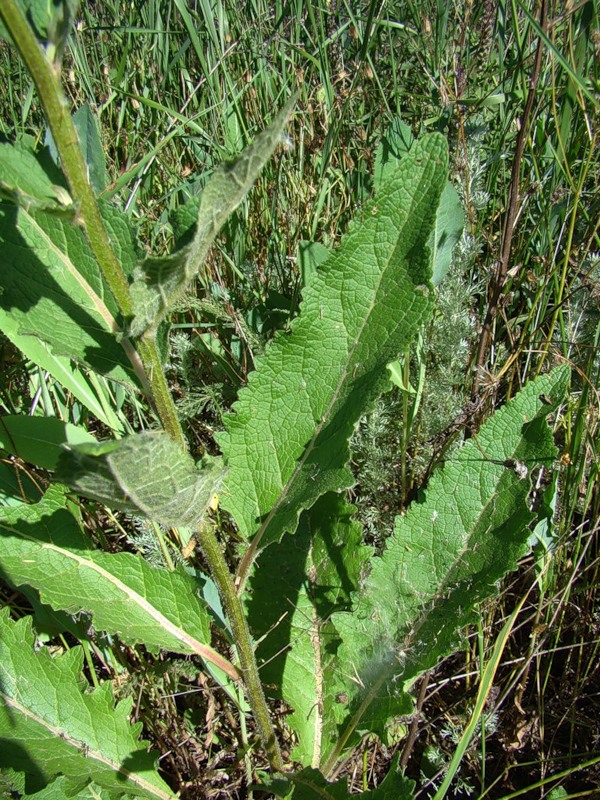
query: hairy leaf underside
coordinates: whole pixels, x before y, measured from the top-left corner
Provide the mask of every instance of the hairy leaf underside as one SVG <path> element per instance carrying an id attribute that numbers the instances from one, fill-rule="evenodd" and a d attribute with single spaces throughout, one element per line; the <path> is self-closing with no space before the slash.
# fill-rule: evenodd
<path id="1" fill-rule="evenodd" d="M 253 144 L 236 159 L 220 166 L 210 178 L 203 190 L 199 203 L 194 235 L 190 243 L 169 256 L 158 258 L 152 257 L 145 260 L 135 274 L 135 279 L 130 288 L 135 314 L 128 331 L 130 336 L 155 335 L 158 326 L 167 312 L 175 306 L 182 293 L 196 274 L 221 227 L 245 197 L 278 144 L 295 102 L 294 96 L 276 116 L 271 125 L 257 136 Z"/>

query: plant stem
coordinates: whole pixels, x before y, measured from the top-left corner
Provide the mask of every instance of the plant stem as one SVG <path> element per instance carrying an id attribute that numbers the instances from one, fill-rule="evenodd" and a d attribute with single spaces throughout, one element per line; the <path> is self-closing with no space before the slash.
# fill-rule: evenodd
<path id="1" fill-rule="evenodd" d="M 49 61 L 16 0 L 1 0 L 0 17 L 6 26 L 33 79 L 45 116 L 53 137 L 74 203 L 78 206 L 78 221 L 83 227 L 91 249 L 124 319 L 132 317 L 134 313 L 126 277 L 113 249 L 88 178 L 88 169 L 82 154 L 77 133 L 70 114 L 67 100 L 62 90 L 57 67 Z M 186 443 L 168 387 L 158 352 L 154 341 L 140 341 L 137 353 L 129 340 L 123 339 L 123 345 L 153 404 L 167 433 L 186 450 Z"/>
<path id="2" fill-rule="evenodd" d="M 208 564 L 211 575 L 217 584 L 232 630 L 249 703 L 251 707 L 262 743 L 272 768 L 280 772 L 284 769 L 282 755 L 275 734 L 259 675 L 251 639 L 241 601 L 236 592 L 232 576 L 227 566 L 213 528 L 207 522 L 199 528 L 199 543 Z"/>

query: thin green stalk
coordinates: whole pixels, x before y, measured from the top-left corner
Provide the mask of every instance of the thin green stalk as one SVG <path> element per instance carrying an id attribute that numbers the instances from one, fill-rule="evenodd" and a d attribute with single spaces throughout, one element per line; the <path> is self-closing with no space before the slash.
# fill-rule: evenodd
<path id="1" fill-rule="evenodd" d="M 272 767 L 281 773 L 284 768 L 283 759 L 271 720 L 259 675 L 254 650 L 241 601 L 236 592 L 232 576 L 227 566 L 213 528 L 205 523 L 199 528 L 199 543 L 208 564 L 211 575 L 218 587 L 232 630 L 249 703 L 251 707 L 262 743 Z"/>
<path id="2" fill-rule="evenodd" d="M 433 800 L 443 800 L 458 770 L 460 764 L 473 735 L 481 722 L 487 700 L 493 685 L 493 681 L 503 653 L 517 617 L 527 597 L 525 594 L 511 614 L 502 629 L 496 641 L 492 655 L 482 676 L 479 690 L 471 718 L 456 748 L 451 762 L 441 785 L 434 796 Z"/>
<path id="3" fill-rule="evenodd" d="M 43 51 L 16 0 L 1 0 L 0 15 L 31 75 L 57 148 L 63 170 L 67 179 L 74 202 L 79 209 L 78 216 L 98 264 L 124 318 L 133 317 L 133 309 L 126 277 L 112 247 L 101 217 L 95 195 L 89 182 L 87 168 L 60 81 L 58 71 Z M 173 401 L 168 389 L 161 362 L 155 343 L 149 341 L 139 342 L 139 357 L 131 342 L 124 340 L 123 346 L 143 383 L 167 433 L 185 449 L 186 444 Z"/>

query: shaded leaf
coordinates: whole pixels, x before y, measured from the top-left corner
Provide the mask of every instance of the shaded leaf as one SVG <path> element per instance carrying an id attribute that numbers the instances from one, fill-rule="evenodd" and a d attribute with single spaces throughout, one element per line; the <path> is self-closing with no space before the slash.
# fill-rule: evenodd
<path id="1" fill-rule="evenodd" d="M 349 608 L 351 595 L 358 589 L 360 575 L 372 550 L 362 545 L 362 527 L 352 518 L 355 510 L 341 495 L 331 493 L 320 498 L 310 510 L 302 514 L 296 535 L 268 548 L 262 556 L 259 567 L 251 578 L 247 601 L 248 622 L 254 638 L 259 642 L 256 653 L 263 682 L 294 710 L 286 720 L 299 739 L 291 757 L 303 764 L 320 765 L 323 730 L 328 721 L 323 719 L 323 707 L 336 701 L 334 696 L 325 700 L 324 693 L 332 688 L 324 680 L 323 674 L 329 666 L 339 642 L 337 633 L 329 621 L 332 612 Z"/>
<path id="2" fill-rule="evenodd" d="M 458 193 L 452 184 L 448 181 L 441 196 L 433 232 L 430 241 L 430 246 L 432 250 L 433 270 L 433 275 L 432 279 L 434 286 L 438 286 L 442 281 L 450 268 L 454 247 L 461 237 L 464 224 L 464 211 Z"/>
<path id="3" fill-rule="evenodd" d="M 0 274 L 0 327 L 10 339 L 13 335 L 38 337 L 49 344 L 54 355 L 70 357 L 104 375 L 129 383 L 137 381 L 132 365 L 114 335 L 119 332 L 117 306 L 110 292 L 106 291 L 99 268 L 81 231 L 56 215 L 40 212 L 35 214 L 4 204 L 0 204 L 0 244 L 2 259 L 2 270 Z"/>
<path id="4" fill-rule="evenodd" d="M 64 452 L 64 445 L 69 444 L 93 443 L 97 441 L 85 429 L 52 417 L 35 417 L 24 415 L 8 415 L 0 417 L 0 447 L 9 453 L 37 466 L 50 470 L 56 469 L 59 459 Z"/>
<path id="5" fill-rule="evenodd" d="M 112 800 L 117 797 L 121 800 L 129 800 L 133 795 L 122 795 L 120 791 L 115 792 L 104 788 L 93 782 L 76 792 L 76 794 L 71 794 L 69 780 L 63 776 L 60 776 L 46 787 L 35 794 L 23 796 L 23 800 L 66 800 L 67 797 L 70 800 Z"/>
<path id="6" fill-rule="evenodd" d="M 76 212 L 61 172 L 48 157 L 44 157 L 44 152 L 38 154 L 24 142 L 14 143 L 0 142 L 0 198 L 20 206 L 29 211 L 38 210 L 50 211 L 72 217 Z"/>
<path id="7" fill-rule="evenodd" d="M 88 170 L 90 184 L 97 195 L 107 188 L 107 177 L 104 150 L 101 142 L 99 124 L 96 116 L 92 111 L 88 103 L 84 103 L 73 115 L 73 122 L 77 131 L 80 145 Z"/>
<path id="8" fill-rule="evenodd" d="M 414 794 L 415 782 L 403 776 L 398 769 L 399 756 L 396 755 L 386 776 L 380 786 L 372 790 L 350 794 L 348 789 L 347 778 L 331 783 L 316 769 L 308 768 L 295 773 L 287 780 L 274 780 L 269 784 L 269 789 L 278 797 L 297 800 L 355 800 L 413 800 Z"/>

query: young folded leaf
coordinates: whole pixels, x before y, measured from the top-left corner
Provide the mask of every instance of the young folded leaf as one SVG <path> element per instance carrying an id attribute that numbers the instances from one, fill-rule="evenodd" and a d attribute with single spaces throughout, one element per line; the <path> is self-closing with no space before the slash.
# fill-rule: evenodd
<path id="1" fill-rule="evenodd" d="M 216 462 L 199 470 L 191 459 L 167 434 L 160 432 L 144 432 L 116 441 L 90 444 L 66 445 L 57 467 L 56 478 L 86 497 L 100 501 L 110 507 L 144 515 L 166 526 L 180 527 L 193 526 L 201 522 L 214 495 L 219 489 L 224 471 Z"/>
<path id="2" fill-rule="evenodd" d="M 169 256 L 161 258 L 147 258 L 136 272 L 130 291 L 135 313 L 127 334 L 134 337 L 146 336 L 153 337 L 164 316 L 174 307 L 202 264 L 215 237 L 224 223 L 245 197 L 280 141 L 296 100 L 294 95 L 277 115 L 270 126 L 256 137 L 254 143 L 235 160 L 221 165 L 210 178 L 201 195 L 194 237 L 189 244 Z"/>

